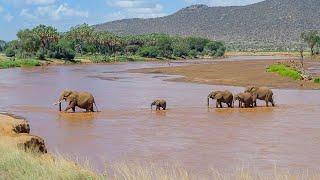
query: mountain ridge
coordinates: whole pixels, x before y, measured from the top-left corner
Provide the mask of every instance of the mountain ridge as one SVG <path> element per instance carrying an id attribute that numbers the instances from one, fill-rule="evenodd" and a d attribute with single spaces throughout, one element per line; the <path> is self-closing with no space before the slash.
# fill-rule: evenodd
<path id="1" fill-rule="evenodd" d="M 211 7 L 204 5 L 193 5 L 182 9 L 173 14 L 162 17 L 146 19 L 129 19 L 114 21 L 95 25 L 96 30 L 106 30 L 122 34 L 138 34 L 163 33 L 172 35 L 193 36 L 198 36 L 218 40 L 222 40 L 230 43 L 257 42 L 264 44 L 295 45 L 300 43 L 300 33 L 305 30 L 320 29 L 320 1 L 318 0 L 287 0 L 266 0 L 258 3 L 242 6 Z"/>

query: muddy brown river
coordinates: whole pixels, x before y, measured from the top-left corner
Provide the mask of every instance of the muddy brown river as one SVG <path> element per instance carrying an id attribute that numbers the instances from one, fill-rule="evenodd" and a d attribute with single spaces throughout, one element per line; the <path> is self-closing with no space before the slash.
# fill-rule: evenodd
<path id="1" fill-rule="evenodd" d="M 81 159 L 87 158 L 95 169 L 102 171 L 106 162 L 111 163 L 122 161 L 131 161 L 162 163 L 177 163 L 190 170 L 200 172 L 204 172 L 213 168 L 227 171 L 245 167 L 251 167 L 260 172 L 271 172 L 275 167 L 290 171 L 311 170 L 318 170 L 320 163 L 320 91 L 292 90 L 274 90 L 277 107 L 273 108 L 260 107 L 253 109 L 207 109 L 206 102 L 206 96 L 210 91 L 228 89 L 235 93 L 243 91 L 242 87 L 228 87 L 163 81 L 174 76 L 154 74 L 139 74 L 127 73 L 126 70 L 131 69 L 150 67 L 167 66 L 166 63 L 123 63 L 110 65 L 87 65 L 44 67 L 25 69 L 0 70 L 0 110 L 22 116 L 29 120 L 33 133 L 43 137 L 50 151 L 64 154 L 72 157 L 77 156 Z M 52 105 L 65 88 L 75 89 L 79 91 L 91 91 L 94 95 L 101 113 L 58 113 L 58 107 Z M 168 103 L 168 110 L 163 112 L 150 111 L 150 103 L 157 98 L 165 98 Z M 264 102 L 259 101 L 258 105 L 263 106 Z"/>

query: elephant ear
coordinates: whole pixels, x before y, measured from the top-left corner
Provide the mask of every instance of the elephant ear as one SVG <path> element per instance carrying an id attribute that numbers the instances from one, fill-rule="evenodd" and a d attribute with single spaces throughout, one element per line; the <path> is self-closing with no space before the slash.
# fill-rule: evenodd
<path id="1" fill-rule="evenodd" d="M 214 99 L 217 99 L 215 100 L 223 98 L 223 95 L 221 93 L 217 93 L 216 95 L 215 93 Z"/>
<path id="2" fill-rule="evenodd" d="M 76 101 L 77 97 L 77 95 L 73 93 L 72 93 L 66 98 L 68 102 L 75 101 Z"/>

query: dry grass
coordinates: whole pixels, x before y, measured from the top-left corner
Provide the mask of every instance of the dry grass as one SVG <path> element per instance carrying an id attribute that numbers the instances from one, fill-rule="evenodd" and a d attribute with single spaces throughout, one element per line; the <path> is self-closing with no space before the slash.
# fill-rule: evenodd
<path id="1" fill-rule="evenodd" d="M 312 173 L 304 172 L 295 174 L 277 171 L 275 167 L 274 173 L 265 175 L 261 174 L 245 169 L 238 169 L 231 173 L 223 173 L 219 171 L 211 170 L 207 173 L 201 175 L 187 170 L 178 165 L 173 165 L 161 166 L 150 163 L 144 163 L 126 162 L 118 163 L 106 168 L 108 170 L 103 174 L 98 174 L 92 171 L 87 167 L 79 165 L 64 157 L 60 156 L 52 158 L 52 156 L 27 153 L 9 145 L 1 139 L 0 142 L 0 179 L 14 179 L 23 180 L 28 179 L 32 180 L 43 179 L 50 180 L 61 179 L 65 180 L 100 179 L 125 180 L 208 180 L 214 179 L 215 180 L 315 180 L 320 179 L 320 173 L 310 174 Z"/>
<path id="2" fill-rule="evenodd" d="M 22 151 L 15 147 L 10 145 L 9 146 L 10 142 L 4 140 L 4 138 L 0 137 L 0 179 L 10 179 L 25 180 L 44 179 L 48 180 L 53 179 L 71 179 L 69 180 L 78 179 L 102 179 L 102 176 L 97 175 L 92 171 L 73 162 L 64 157 L 60 156 L 52 157 L 49 155 L 45 155 L 35 154 L 30 152 L 26 152 Z"/>
<path id="3" fill-rule="evenodd" d="M 320 173 L 311 174 L 307 172 L 297 173 L 295 174 L 287 172 L 283 172 L 279 171 L 275 168 L 273 173 L 268 175 L 256 173 L 252 173 L 252 171 L 245 169 L 238 169 L 231 173 L 223 173 L 218 171 L 212 170 L 206 175 L 202 175 L 191 173 L 187 170 L 178 166 L 168 166 L 160 167 L 151 163 L 145 164 L 134 163 L 122 162 L 111 167 L 112 176 L 106 174 L 107 179 L 126 180 L 200 180 L 198 179 L 205 180 L 261 180 L 316 180 L 320 179 Z"/>

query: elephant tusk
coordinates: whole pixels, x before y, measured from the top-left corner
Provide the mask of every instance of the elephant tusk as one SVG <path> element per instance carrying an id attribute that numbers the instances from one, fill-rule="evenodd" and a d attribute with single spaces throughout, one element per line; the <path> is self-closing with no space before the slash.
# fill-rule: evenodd
<path id="1" fill-rule="evenodd" d="M 64 100 L 61 100 L 53 104 L 54 106 L 59 104 Z"/>

